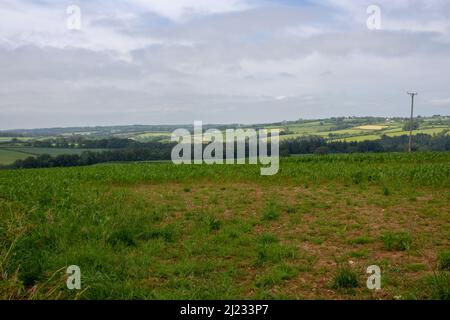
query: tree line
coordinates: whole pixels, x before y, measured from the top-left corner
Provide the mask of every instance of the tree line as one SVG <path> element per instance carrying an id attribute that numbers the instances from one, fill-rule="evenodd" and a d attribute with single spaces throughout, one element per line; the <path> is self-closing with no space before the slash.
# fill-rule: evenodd
<path id="1" fill-rule="evenodd" d="M 83 147 L 88 146 L 92 148 L 108 148 L 112 150 L 99 152 L 91 151 L 86 151 L 79 155 L 75 154 L 68 154 L 53 156 L 45 154 L 16 161 L 12 164 L 1 168 L 37 168 L 83 166 L 108 162 L 148 161 L 171 160 L 171 153 L 175 143 L 148 142 L 144 143 L 128 139 L 121 139 L 113 138 L 98 140 L 85 140 Z M 314 136 L 304 137 L 282 141 L 280 145 L 280 156 L 287 156 L 297 154 L 322 154 L 345 153 L 388 152 L 406 152 L 408 145 L 408 135 L 394 137 L 382 136 L 380 140 L 355 142 L 335 141 L 330 142 L 321 137 Z M 414 151 L 450 151 L 450 136 L 444 133 L 434 136 L 423 134 L 414 135 Z M 248 144 L 246 148 L 248 154 Z"/>

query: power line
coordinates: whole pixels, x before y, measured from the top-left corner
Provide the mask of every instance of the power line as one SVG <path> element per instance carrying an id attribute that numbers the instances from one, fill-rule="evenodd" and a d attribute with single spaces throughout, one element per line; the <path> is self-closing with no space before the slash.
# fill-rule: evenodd
<path id="1" fill-rule="evenodd" d="M 413 123 L 413 119 L 414 101 L 414 97 L 419 94 L 416 92 L 407 92 L 407 94 L 411 96 L 411 109 L 410 126 L 409 144 L 409 146 L 408 151 L 411 152 L 412 150 L 412 139 Z"/>

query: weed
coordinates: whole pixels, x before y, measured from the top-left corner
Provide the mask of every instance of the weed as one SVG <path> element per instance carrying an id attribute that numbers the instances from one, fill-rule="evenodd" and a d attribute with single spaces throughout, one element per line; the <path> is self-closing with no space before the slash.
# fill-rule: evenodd
<path id="1" fill-rule="evenodd" d="M 209 219 L 208 220 L 208 226 L 211 231 L 216 231 L 220 229 L 221 225 L 221 221 L 215 218 L 211 218 Z"/>
<path id="2" fill-rule="evenodd" d="M 430 286 L 431 290 L 431 299 L 440 300 L 450 300 L 450 276 L 448 273 L 444 272 L 439 272 L 441 273 L 436 273 L 431 277 L 428 280 L 428 285 Z"/>
<path id="3" fill-rule="evenodd" d="M 266 206 L 265 210 L 264 210 L 262 219 L 265 221 L 269 221 L 278 219 L 280 215 L 278 206 L 277 205 L 275 202 L 271 201 Z"/>
<path id="4" fill-rule="evenodd" d="M 361 245 L 370 243 L 374 241 L 371 237 L 365 235 L 363 236 L 362 236 L 349 240 L 348 243 L 354 245 Z"/>
<path id="5" fill-rule="evenodd" d="M 332 287 L 335 289 L 343 288 L 347 289 L 351 288 L 355 288 L 359 286 L 358 276 L 353 270 L 348 267 L 341 267 L 343 266 L 339 267 L 334 277 Z"/>
<path id="6" fill-rule="evenodd" d="M 277 237 L 274 235 L 269 233 L 265 233 L 260 237 L 259 242 L 263 244 L 268 244 L 277 243 L 278 241 Z"/>
<path id="7" fill-rule="evenodd" d="M 446 251 L 441 252 L 438 257 L 438 269 L 441 270 L 450 270 L 450 250 L 446 250 Z"/>
<path id="8" fill-rule="evenodd" d="M 382 236 L 382 240 L 386 249 L 390 251 L 406 251 L 410 249 L 412 241 L 411 235 L 407 232 L 401 231 L 399 232 L 387 232 Z"/>

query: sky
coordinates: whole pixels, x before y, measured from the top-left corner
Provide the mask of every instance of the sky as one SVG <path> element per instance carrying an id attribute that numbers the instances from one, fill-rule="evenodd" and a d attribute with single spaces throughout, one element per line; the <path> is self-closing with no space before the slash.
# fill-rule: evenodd
<path id="1" fill-rule="evenodd" d="M 255 123 L 340 116 L 409 116 L 410 98 L 405 92 L 413 90 L 420 93 L 416 98 L 416 113 L 424 116 L 436 114 L 450 115 L 450 0 L 438 0 L 249 0 L 1 0 L 0 5 L 0 129 L 137 124 L 189 124 L 198 119 L 206 123 Z M 379 17 L 370 10 L 374 4 L 380 9 Z"/>

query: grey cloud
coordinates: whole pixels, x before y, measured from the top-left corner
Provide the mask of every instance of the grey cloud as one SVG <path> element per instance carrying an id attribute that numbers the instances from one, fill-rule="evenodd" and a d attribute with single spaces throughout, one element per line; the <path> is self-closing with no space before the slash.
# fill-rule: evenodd
<path id="1" fill-rule="evenodd" d="M 175 21 L 152 12 L 133 9 L 127 15 L 125 1 L 121 1 L 120 12 L 115 12 L 112 5 L 105 2 L 91 2 L 86 9 L 90 24 L 79 34 L 45 34 L 40 41 L 0 48 L 0 128 L 77 125 L 144 123 L 189 123 L 196 119 L 208 122 L 262 122 L 343 115 L 378 115 L 383 116 L 404 115 L 408 105 L 406 90 L 419 90 L 418 109 L 420 114 L 449 113 L 446 101 L 450 79 L 450 42 L 445 41 L 449 32 L 390 28 L 378 31 L 366 30 L 364 19 L 359 20 L 360 10 L 350 3 L 331 8 L 328 0 L 319 5 L 289 7 L 273 4 L 241 11 L 200 15 L 184 20 Z M 443 14 L 429 8 L 428 12 L 411 14 L 408 19 L 420 24 L 427 18 L 441 21 Z M 387 11 L 387 17 L 401 26 L 405 18 L 400 18 L 403 8 L 395 7 Z M 0 32 L 0 36 L 13 43 L 17 42 L 17 36 Z M 88 37 L 93 29 L 104 39 Z M 55 46 L 61 36 L 67 45 Z M 93 4 L 106 4 L 104 11 Z M 389 4 L 383 2 L 381 6 L 389 8 Z M 131 41 L 122 43 L 123 38 Z"/>

